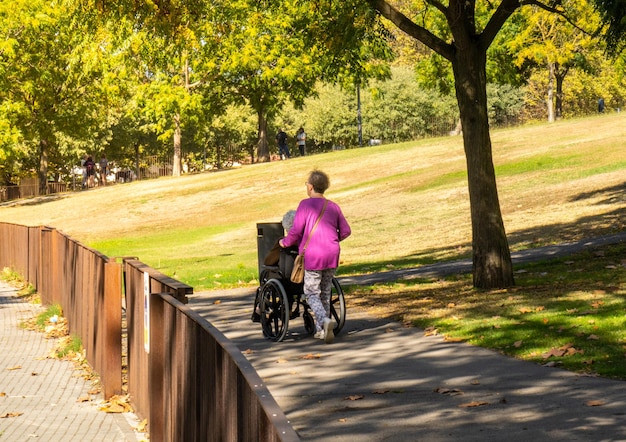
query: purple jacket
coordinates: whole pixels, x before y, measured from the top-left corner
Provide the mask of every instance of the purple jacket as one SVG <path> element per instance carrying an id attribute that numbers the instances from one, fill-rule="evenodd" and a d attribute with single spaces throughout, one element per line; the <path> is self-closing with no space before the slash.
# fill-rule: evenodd
<path id="1" fill-rule="evenodd" d="M 305 270 L 323 270 L 338 267 L 340 251 L 339 242 L 348 237 L 351 233 L 350 227 L 337 204 L 324 198 L 308 198 L 301 201 L 297 209 L 293 225 L 286 237 L 282 240 L 283 246 L 288 247 L 298 245 L 300 254 L 304 253 L 303 249 L 311 231 L 323 207 L 325 201 L 328 201 L 327 207 L 306 248 L 305 255 Z"/>

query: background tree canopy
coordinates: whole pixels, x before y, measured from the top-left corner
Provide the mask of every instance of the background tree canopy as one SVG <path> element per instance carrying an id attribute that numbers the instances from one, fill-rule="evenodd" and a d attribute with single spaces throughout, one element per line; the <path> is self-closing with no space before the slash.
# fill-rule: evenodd
<path id="1" fill-rule="evenodd" d="M 476 287 L 504 287 L 514 284 L 507 241 L 499 209 L 489 130 L 493 125 L 560 118 L 594 112 L 601 97 L 608 111 L 619 111 L 624 102 L 623 20 L 626 10 L 619 1 L 568 0 L 557 4 L 503 0 L 498 2 L 349 0 L 235 1 L 181 0 L 154 2 L 91 0 L 13 0 L 0 3 L 0 174 L 4 185 L 25 177 L 38 175 L 42 193 L 48 181 L 73 181 L 72 169 L 86 153 L 96 157 L 105 152 L 116 170 L 133 169 L 136 175 L 156 165 L 147 162 L 148 156 L 169 165 L 166 171 L 174 175 L 244 162 L 270 161 L 276 150 L 273 140 L 279 126 L 287 129 L 293 151 L 296 128 L 306 127 L 308 152 L 357 146 L 361 138 L 388 143 L 449 134 L 462 134 L 467 159 L 474 247 L 474 276 Z"/>

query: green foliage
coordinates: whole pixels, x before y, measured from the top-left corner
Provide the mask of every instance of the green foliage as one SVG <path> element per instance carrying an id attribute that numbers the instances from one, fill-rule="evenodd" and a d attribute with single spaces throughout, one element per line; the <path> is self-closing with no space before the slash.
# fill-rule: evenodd
<path id="1" fill-rule="evenodd" d="M 421 137 L 447 135 L 454 127 L 459 114 L 455 101 L 452 97 L 442 95 L 433 90 L 426 90 L 419 88 L 412 71 L 407 69 L 394 68 L 392 80 L 373 82 L 370 90 L 371 94 L 365 96 L 363 100 L 363 132 L 365 138 L 383 139 L 387 144 L 417 139 Z"/>
<path id="2" fill-rule="evenodd" d="M 515 87 L 508 85 L 487 84 L 488 108 L 490 125 L 495 126 L 501 126 L 509 124 L 516 123 L 517 119 L 520 115 L 524 104 L 524 89 Z"/>
<path id="3" fill-rule="evenodd" d="M 62 359 L 66 357 L 71 355 L 80 354 L 83 348 L 81 339 L 79 335 L 72 334 L 68 340 L 64 341 L 63 345 L 59 347 L 55 350 L 55 354 L 57 358 Z"/>
<path id="4" fill-rule="evenodd" d="M 2 170 L 6 182 L 12 176 L 28 176 L 39 172 L 45 180 L 48 167 L 56 171 L 61 170 L 71 157 L 77 156 L 78 140 L 92 140 L 102 117 L 106 116 L 107 97 L 103 87 L 103 70 L 105 66 L 101 49 L 102 35 L 95 36 L 87 34 L 83 16 L 77 16 L 71 2 L 48 3 L 40 1 L 19 1 L 0 3 L 0 62 L 0 129 L 3 135 L 1 148 Z"/>

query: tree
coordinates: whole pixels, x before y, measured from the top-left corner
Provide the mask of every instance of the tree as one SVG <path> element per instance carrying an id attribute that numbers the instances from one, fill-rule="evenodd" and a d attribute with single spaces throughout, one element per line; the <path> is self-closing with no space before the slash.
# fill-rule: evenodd
<path id="1" fill-rule="evenodd" d="M 48 176 L 48 165 L 50 160 L 61 162 L 64 157 L 76 155 L 72 150 L 81 145 L 77 142 L 91 139 L 105 113 L 100 111 L 106 108 L 105 80 L 102 74 L 102 66 L 106 64 L 98 40 L 86 34 L 81 18 L 76 16 L 71 3 L 61 2 L 57 4 L 35 0 L 29 1 L 0 2 L 0 30 L 2 43 L 0 47 L 0 96 L 2 103 L 0 120 L 9 124 L 8 132 L 15 141 L 20 140 L 20 144 L 13 144 L 12 153 L 7 158 L 21 157 L 24 164 L 30 164 L 38 173 L 41 193 L 45 193 Z"/>
<path id="2" fill-rule="evenodd" d="M 509 49 L 517 54 L 516 65 L 521 66 L 530 62 L 548 71 L 548 81 L 546 97 L 546 105 L 548 121 L 552 122 L 563 116 L 563 86 L 565 78 L 572 69 L 580 69 L 588 72 L 592 70 L 589 58 L 598 48 L 599 42 L 582 29 L 595 29 L 598 25 L 598 15 L 594 13 L 589 3 L 585 0 L 570 0 L 567 4 L 569 16 L 577 17 L 577 23 L 572 23 L 561 16 L 545 10 L 537 6 L 531 6 L 523 12 L 525 25 L 508 44 Z"/>
<path id="3" fill-rule="evenodd" d="M 496 288 L 513 286 L 514 281 L 510 251 L 499 204 L 489 131 L 486 88 L 487 84 L 486 73 L 487 50 L 503 25 L 521 4 L 516 0 L 502 0 L 489 17 L 477 17 L 476 1 L 450 0 L 447 5 L 435 0 L 425 2 L 417 23 L 385 0 L 368 0 L 372 7 L 406 33 L 419 40 L 451 63 L 455 81 L 455 90 L 460 112 L 468 175 L 472 228 L 473 266 L 473 284 L 479 288 Z M 430 30 L 425 27 L 429 22 L 425 17 L 435 13 L 435 17 L 430 23 L 437 23 L 441 28 Z"/>

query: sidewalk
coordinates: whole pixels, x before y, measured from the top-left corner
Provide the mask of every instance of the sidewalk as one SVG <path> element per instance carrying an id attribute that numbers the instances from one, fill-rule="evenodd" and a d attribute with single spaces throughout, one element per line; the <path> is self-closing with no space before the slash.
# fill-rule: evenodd
<path id="1" fill-rule="evenodd" d="M 41 306 L 28 303 L 17 297 L 17 290 L 0 280 L 0 441 L 28 441 L 32 440 L 73 442 L 100 441 L 120 442 L 145 440 L 145 436 L 132 430 L 140 423 L 133 413 L 107 413 L 98 409 L 104 400 L 102 394 L 89 394 L 93 387 L 89 381 L 84 379 L 71 362 L 47 358 L 54 346 L 53 340 L 46 340 L 43 333 L 27 330 L 20 327 L 21 322 L 34 316 L 43 311 Z"/>

